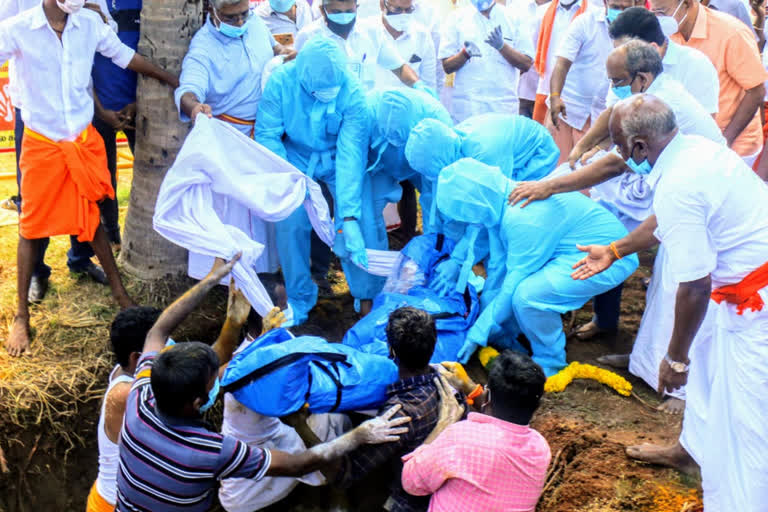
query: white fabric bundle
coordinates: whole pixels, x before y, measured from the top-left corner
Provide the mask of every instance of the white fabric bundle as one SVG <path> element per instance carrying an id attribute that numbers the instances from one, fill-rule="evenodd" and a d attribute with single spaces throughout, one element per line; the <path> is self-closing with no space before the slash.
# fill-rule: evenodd
<path id="1" fill-rule="evenodd" d="M 237 287 L 242 290 L 255 310 L 263 317 L 274 306 L 256 273 L 255 264 L 266 247 L 235 226 L 223 223 L 214 210 L 214 198 L 217 194 L 228 198 L 230 210 L 240 209 L 242 217 L 247 218 L 251 215 L 268 222 L 282 221 L 303 204 L 307 211 L 311 223 L 321 240 L 331 247 L 335 235 L 327 204 L 323 197 L 320 186 L 290 164 L 226 123 L 198 114 L 195 126 L 188 136 L 172 167 L 168 171 L 158 194 L 153 221 L 154 229 L 165 238 L 193 252 L 206 256 L 230 259 L 242 250 L 243 255 L 232 271 Z"/>

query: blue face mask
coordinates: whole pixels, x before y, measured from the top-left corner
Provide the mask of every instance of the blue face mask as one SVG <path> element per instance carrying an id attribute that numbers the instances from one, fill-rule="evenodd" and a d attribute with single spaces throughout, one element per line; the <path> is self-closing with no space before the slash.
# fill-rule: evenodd
<path id="1" fill-rule="evenodd" d="M 632 96 L 631 85 L 625 85 L 623 86 L 613 86 L 612 89 L 615 95 L 621 100 L 628 98 Z"/>
<path id="2" fill-rule="evenodd" d="M 471 0 L 471 3 L 475 6 L 478 11 L 483 12 L 491 8 L 495 2 L 494 0 Z"/>
<path id="3" fill-rule="evenodd" d="M 269 0 L 269 4 L 274 11 L 278 13 L 284 13 L 290 10 L 295 4 L 295 0 Z"/>
<path id="4" fill-rule="evenodd" d="M 627 164 L 633 172 L 642 175 L 648 175 L 652 171 L 652 167 L 647 159 L 642 161 L 639 165 L 636 163 L 633 158 L 626 161 Z"/>
<path id="5" fill-rule="evenodd" d="M 214 385 L 211 389 L 209 393 L 208 401 L 203 405 L 199 409 L 200 414 L 202 414 L 209 410 L 214 404 L 218 396 L 220 389 L 220 382 L 217 376 Z"/>
<path id="6" fill-rule="evenodd" d="M 341 87 L 337 86 L 335 87 L 325 88 L 314 91 L 311 93 L 314 98 L 324 103 L 329 103 L 335 99 L 338 95 L 340 91 Z"/>
<path id="7" fill-rule="evenodd" d="M 337 24 L 342 25 L 347 25 L 351 23 L 355 20 L 356 16 L 356 12 L 333 13 L 329 13 L 325 12 L 329 20 Z"/>
<path id="8" fill-rule="evenodd" d="M 217 14 L 214 8 L 214 14 L 219 23 L 218 31 L 224 35 L 228 37 L 235 38 L 239 38 L 243 36 L 247 31 L 250 20 L 250 15 L 243 24 L 244 25 L 238 27 L 233 25 L 227 24 L 221 21 Z"/>
<path id="9" fill-rule="evenodd" d="M 640 175 L 648 175 L 652 171 L 652 167 L 647 158 L 638 164 L 631 155 L 634 151 L 634 146 L 633 144 L 632 151 L 630 154 L 630 158 L 626 161 L 627 166 L 634 172 Z"/>
<path id="10" fill-rule="evenodd" d="M 613 8 L 609 8 L 607 9 L 606 18 L 609 23 L 613 23 L 617 17 L 621 14 L 622 10 Z"/>

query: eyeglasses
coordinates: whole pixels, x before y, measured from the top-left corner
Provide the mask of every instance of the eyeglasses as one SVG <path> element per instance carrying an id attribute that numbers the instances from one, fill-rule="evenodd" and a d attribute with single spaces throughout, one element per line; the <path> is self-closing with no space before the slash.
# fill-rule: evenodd
<path id="1" fill-rule="evenodd" d="M 415 6 L 412 5 L 411 7 L 407 8 L 396 7 L 392 7 L 386 2 L 384 2 L 385 7 L 388 14 L 404 14 L 402 13 L 410 14 L 415 11 Z"/>
<path id="2" fill-rule="evenodd" d="M 247 10 L 237 14 L 225 15 L 221 14 L 214 9 L 214 12 L 219 21 L 224 23 L 231 24 L 237 24 L 241 21 L 244 23 L 248 21 L 252 16 L 253 14 L 250 8 Z"/>
<path id="3" fill-rule="evenodd" d="M 626 78 L 617 79 L 613 78 L 609 78 L 609 80 L 612 86 L 615 87 L 621 86 L 623 82 L 627 82 L 627 83 L 623 85 L 631 85 L 636 77 L 636 75 L 633 75 L 633 76 Z"/>

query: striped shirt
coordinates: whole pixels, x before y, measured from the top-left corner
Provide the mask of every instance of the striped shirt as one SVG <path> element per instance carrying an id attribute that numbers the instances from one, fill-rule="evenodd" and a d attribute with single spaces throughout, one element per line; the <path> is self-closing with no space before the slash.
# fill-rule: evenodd
<path id="1" fill-rule="evenodd" d="M 270 451 L 251 447 L 236 439 L 211 431 L 203 421 L 168 417 L 157 410 L 150 383 L 150 371 L 157 352 L 142 355 L 138 366 L 135 380 L 127 401 L 124 423 L 119 444 L 120 459 L 117 480 L 117 500 L 116 511 L 125 512 L 139 511 L 143 512 L 208 511 L 213 503 L 217 480 L 234 477 L 262 479 L 270 464 Z"/>

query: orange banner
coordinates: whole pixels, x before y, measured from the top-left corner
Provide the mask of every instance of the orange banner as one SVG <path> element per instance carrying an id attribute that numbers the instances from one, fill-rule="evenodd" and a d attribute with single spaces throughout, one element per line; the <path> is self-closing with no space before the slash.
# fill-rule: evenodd
<path id="1" fill-rule="evenodd" d="M 7 152 L 14 151 L 14 109 L 11 102 L 8 90 L 9 86 L 8 69 L 8 64 L 6 63 L 0 67 L 0 152 Z"/>

